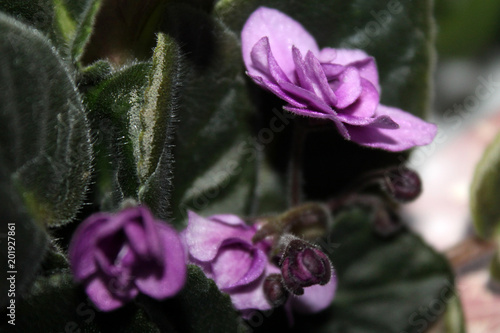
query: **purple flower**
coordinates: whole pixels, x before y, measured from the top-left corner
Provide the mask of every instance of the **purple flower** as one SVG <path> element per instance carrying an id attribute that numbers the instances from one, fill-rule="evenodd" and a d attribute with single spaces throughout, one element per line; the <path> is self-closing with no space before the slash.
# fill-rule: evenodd
<path id="1" fill-rule="evenodd" d="M 173 228 L 160 221 L 155 220 L 148 209 L 144 207 L 135 207 L 126 209 L 115 214 L 97 213 L 90 216 L 79 226 L 74 235 L 69 250 L 69 256 L 75 279 L 83 283 L 89 297 L 98 308 L 103 311 L 110 311 L 120 307 L 125 303 L 131 300 L 140 292 L 156 299 L 162 299 L 175 295 L 183 286 L 186 279 L 186 257 L 180 237 Z"/>
<path id="2" fill-rule="evenodd" d="M 377 69 L 374 59 L 361 50 L 354 50 L 325 48 L 320 50 L 315 40 L 299 23 L 277 10 L 260 6 L 248 19 L 241 33 L 243 59 L 249 76 L 259 85 L 275 94 L 287 103 L 284 109 L 299 115 L 333 121 L 343 137 L 364 146 L 379 148 L 391 151 L 401 151 L 415 146 L 429 144 L 436 134 L 437 127 L 397 108 L 380 105 L 380 89 Z"/>
<path id="3" fill-rule="evenodd" d="M 272 308 L 271 302 L 266 297 L 264 285 L 267 278 L 276 274 L 280 274 L 280 269 L 268 260 L 268 255 L 271 249 L 271 242 L 264 240 L 253 243 L 252 238 L 258 229 L 256 225 L 250 226 L 237 216 L 233 215 L 216 215 L 206 218 L 200 216 L 193 212 L 188 211 L 188 226 L 183 234 L 189 254 L 190 261 L 202 268 L 207 276 L 213 279 L 221 291 L 228 293 L 235 308 L 241 311 L 244 317 L 248 317 L 255 310 L 267 310 Z M 333 299 L 336 287 L 336 282 L 333 278 L 329 283 L 323 286 L 317 286 L 305 288 L 304 295 L 291 299 L 292 306 L 303 312 L 317 312 L 327 307 Z M 276 290 L 276 286 L 266 286 L 266 290 Z M 321 288 L 319 294 L 315 287 Z M 280 294 L 275 297 L 280 298 Z"/>

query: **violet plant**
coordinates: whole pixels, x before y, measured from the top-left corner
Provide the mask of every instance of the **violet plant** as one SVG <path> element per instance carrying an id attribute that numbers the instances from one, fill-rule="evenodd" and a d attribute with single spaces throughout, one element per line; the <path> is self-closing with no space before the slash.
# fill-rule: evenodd
<path id="1" fill-rule="evenodd" d="M 106 0 L 0 2 L 0 194 L 5 232 L 15 226 L 16 248 L 15 274 L 14 323 L 0 322 L 1 331 L 44 332 L 76 331 L 87 332 L 409 332 L 445 319 L 461 317 L 457 300 L 432 319 L 421 312 L 455 283 L 448 262 L 409 230 L 399 212 L 399 205 L 417 198 L 422 188 L 418 174 L 404 166 L 410 148 L 431 143 L 437 127 L 425 120 L 429 99 L 429 81 L 432 62 L 433 25 L 431 1 L 378 1 L 355 5 L 345 1 L 209 0 L 152 0 L 147 2 Z M 361 42 L 357 28 L 374 21 L 373 13 L 388 13 L 389 17 L 367 44 Z M 6 291 L 0 297 L 3 310 L 13 302 Z M 2 237 L 2 258 L 9 257 Z"/>

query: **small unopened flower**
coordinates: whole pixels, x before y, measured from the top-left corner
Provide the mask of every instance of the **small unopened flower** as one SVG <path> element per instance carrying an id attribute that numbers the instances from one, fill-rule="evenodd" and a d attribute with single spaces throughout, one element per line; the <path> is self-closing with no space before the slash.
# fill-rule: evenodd
<path id="1" fill-rule="evenodd" d="M 105 213 L 96 213 L 87 218 L 77 229 L 70 244 L 69 255 L 72 269 L 76 280 L 82 282 L 85 286 L 86 292 L 97 308 L 103 311 L 110 311 L 120 307 L 137 296 L 141 292 L 153 298 L 160 300 L 175 295 L 184 285 L 186 278 L 186 257 L 180 237 L 174 229 L 163 222 L 155 220 L 149 210 L 145 207 L 134 207 L 125 209 L 115 214 Z"/>
<path id="2" fill-rule="evenodd" d="M 189 210 L 188 215 L 188 226 L 183 234 L 189 254 L 189 260 L 200 267 L 208 277 L 213 279 L 221 291 L 228 293 L 235 308 L 241 311 L 244 317 L 248 318 L 256 310 L 264 311 L 280 305 L 287 299 L 287 291 L 283 287 L 280 270 L 268 257 L 271 251 L 271 242 L 267 239 L 260 239 L 254 242 L 252 240 L 258 229 L 257 225 L 248 225 L 238 216 L 228 214 L 222 215 L 216 215 L 206 218 L 200 216 Z M 320 291 L 313 287 L 305 288 L 303 295 L 289 300 L 291 306 L 303 312 L 317 312 L 327 307 L 331 302 L 335 293 L 336 281 L 332 279 L 324 286 L 320 286 Z"/>
<path id="3" fill-rule="evenodd" d="M 436 134 L 437 129 L 435 125 L 426 122 L 402 110 L 380 104 L 380 89 L 378 73 L 374 59 L 361 50 L 354 50 L 325 48 L 320 50 L 314 38 L 296 21 L 277 10 L 264 7 L 260 7 L 249 17 L 242 30 L 241 37 L 243 58 L 248 74 L 257 84 L 273 93 L 287 103 L 283 109 L 302 116 L 329 120 L 333 122 L 342 136 L 361 145 L 392 151 L 402 151 L 415 146 L 429 144 Z"/>
<path id="4" fill-rule="evenodd" d="M 390 196 L 395 200 L 403 203 L 412 201 L 420 195 L 422 191 L 422 184 L 419 175 L 413 170 L 406 168 L 396 168 L 389 170 L 385 173 L 383 181 L 383 187 Z"/>
<path id="5" fill-rule="evenodd" d="M 296 295 L 302 295 L 304 292 L 304 288 L 319 284 L 324 285 L 328 283 L 332 276 L 332 266 L 328 257 L 318 248 L 307 242 L 300 239 L 291 239 L 288 243 L 283 253 L 280 264 L 284 285 L 290 292 Z"/>

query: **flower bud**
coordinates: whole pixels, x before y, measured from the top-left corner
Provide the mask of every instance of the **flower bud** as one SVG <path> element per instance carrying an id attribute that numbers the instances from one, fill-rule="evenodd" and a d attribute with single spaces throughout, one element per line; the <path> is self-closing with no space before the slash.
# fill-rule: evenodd
<path id="1" fill-rule="evenodd" d="M 422 186 L 420 177 L 416 172 L 412 170 L 407 168 L 401 169 L 394 169 L 385 173 L 383 181 L 384 188 L 387 193 L 393 197 L 396 201 L 401 202 L 408 202 L 413 200 L 417 198 L 420 194 L 422 190 Z"/>
<path id="2" fill-rule="evenodd" d="M 287 245 L 282 257 L 280 264 L 284 286 L 292 293 L 296 295 L 302 295 L 304 292 L 303 288 L 318 284 L 323 285 L 327 284 L 330 280 L 332 275 L 332 266 L 328 257 L 319 249 L 315 246 L 307 242 L 297 238 L 293 238 Z"/>
<path id="3" fill-rule="evenodd" d="M 289 294 L 283 285 L 282 280 L 282 276 L 279 274 L 271 274 L 265 278 L 263 286 L 264 290 L 264 294 L 269 303 L 274 307 L 277 307 L 284 304 L 288 298 Z"/>

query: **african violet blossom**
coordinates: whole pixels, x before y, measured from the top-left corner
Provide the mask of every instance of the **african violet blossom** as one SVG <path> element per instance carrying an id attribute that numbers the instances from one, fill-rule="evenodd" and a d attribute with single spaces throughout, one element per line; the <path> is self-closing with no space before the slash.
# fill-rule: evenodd
<path id="1" fill-rule="evenodd" d="M 248 74 L 257 84 L 270 91 L 288 103 L 284 109 L 299 115 L 333 121 L 343 137 L 364 146 L 379 148 L 391 151 L 401 151 L 415 146 L 429 144 L 433 139 L 437 130 L 435 125 L 426 122 L 402 110 L 380 104 L 380 89 L 377 69 L 374 59 L 361 50 L 338 49 L 326 48 L 320 50 L 315 40 L 299 23 L 277 10 L 263 7 L 259 7 L 248 19 L 243 28 L 241 35 L 243 58 Z"/>
<path id="2" fill-rule="evenodd" d="M 220 290 L 229 294 L 233 304 L 245 317 L 249 317 L 254 310 L 268 310 L 273 307 L 267 299 L 263 289 L 266 278 L 280 274 L 280 269 L 268 260 L 268 255 L 272 245 L 269 241 L 263 240 L 253 244 L 252 239 L 257 230 L 257 225 L 250 226 L 237 216 L 226 214 L 204 218 L 191 211 L 188 212 L 189 224 L 183 234 L 189 254 L 190 261 L 202 268 L 206 275 L 214 280 Z M 334 296 L 336 287 L 336 280 L 334 276 L 326 285 L 316 285 L 305 288 L 302 296 L 292 298 L 289 305 L 299 311 L 306 313 L 318 312 L 327 307 L 331 302 Z"/>
<path id="3" fill-rule="evenodd" d="M 96 213 L 87 218 L 79 227 L 74 234 L 69 251 L 69 257 L 76 280 L 83 282 L 88 296 L 101 311 L 110 311 L 120 307 L 125 303 L 133 299 L 140 292 L 156 299 L 162 299 L 175 295 L 183 286 L 186 279 L 186 256 L 180 237 L 173 228 L 160 221 L 156 221 L 147 208 L 143 207 L 133 207 L 121 211 L 115 214 L 103 213 Z"/>

